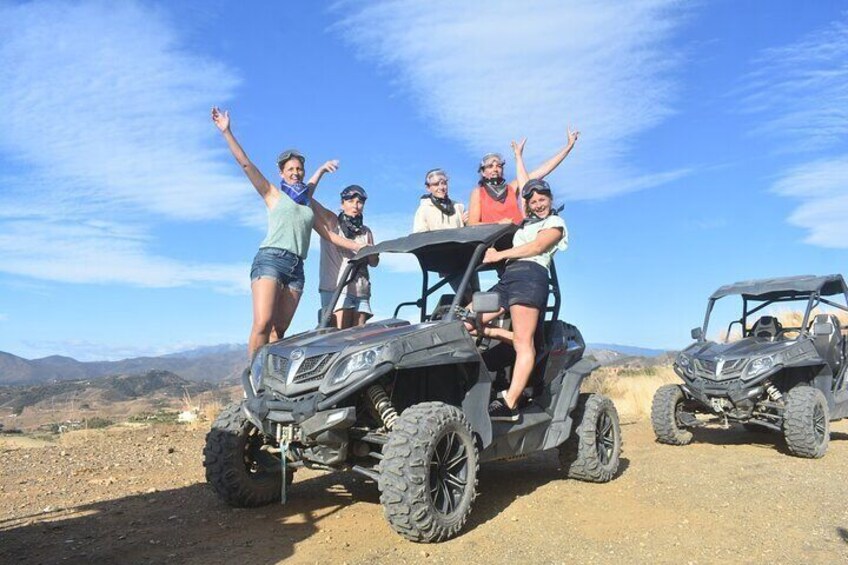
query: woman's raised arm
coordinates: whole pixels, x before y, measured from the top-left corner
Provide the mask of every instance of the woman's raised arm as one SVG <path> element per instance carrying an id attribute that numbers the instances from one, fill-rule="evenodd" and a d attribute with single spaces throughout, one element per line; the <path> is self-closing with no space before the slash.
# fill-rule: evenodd
<path id="1" fill-rule="evenodd" d="M 339 160 L 328 160 L 316 170 L 307 182 L 310 198 L 312 197 L 321 179 L 325 173 L 333 173 L 337 171 L 340 164 Z"/>
<path id="2" fill-rule="evenodd" d="M 217 107 L 213 107 L 211 113 L 212 120 L 223 136 L 226 141 L 231 152 L 259 194 L 265 200 L 267 205 L 271 205 L 271 200 L 276 193 L 275 188 L 264 176 L 250 160 L 245 152 L 233 135 L 230 126 L 230 120 L 228 111 L 223 111 Z"/>
<path id="3" fill-rule="evenodd" d="M 516 163 L 518 196 L 521 197 L 521 191 L 526 183 L 530 180 L 526 168 L 523 158 L 523 152 L 526 142 L 526 138 L 524 138 L 519 142 L 512 141 L 511 144 L 514 154 Z"/>
<path id="4" fill-rule="evenodd" d="M 529 172 L 529 179 L 542 179 L 552 172 L 570 153 L 580 135 L 580 131 L 568 129 L 568 140 L 567 145 L 537 168 Z M 520 182 L 520 181 L 512 181 L 513 183 Z"/>

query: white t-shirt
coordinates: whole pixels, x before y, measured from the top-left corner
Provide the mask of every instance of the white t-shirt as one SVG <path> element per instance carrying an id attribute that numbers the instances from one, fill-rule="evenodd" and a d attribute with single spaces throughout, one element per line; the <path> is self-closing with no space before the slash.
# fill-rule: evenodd
<path id="1" fill-rule="evenodd" d="M 337 246 L 321 238 L 321 244 L 319 286 L 319 291 L 334 291 L 337 286 L 350 258 L 354 256 L 354 252 Z M 358 276 L 348 284 L 343 293 L 359 298 L 369 298 L 371 289 L 367 265 L 359 270 Z M 363 232 L 352 240 L 358 243 L 369 245 L 374 245 L 373 234 L 369 228 L 363 225 Z M 336 218 L 332 229 L 338 234 L 344 236 Z"/>
<path id="2" fill-rule="evenodd" d="M 568 232 L 564 220 L 558 215 L 551 214 L 543 220 L 523 227 L 516 232 L 513 237 L 513 247 L 517 247 L 531 242 L 535 240 L 539 232 L 546 229 L 559 228 L 562 230 L 562 237 L 557 244 L 547 251 L 535 256 L 526 258 L 519 259 L 519 261 L 532 261 L 548 269 L 554 253 L 558 250 L 566 250 L 568 246 Z"/>

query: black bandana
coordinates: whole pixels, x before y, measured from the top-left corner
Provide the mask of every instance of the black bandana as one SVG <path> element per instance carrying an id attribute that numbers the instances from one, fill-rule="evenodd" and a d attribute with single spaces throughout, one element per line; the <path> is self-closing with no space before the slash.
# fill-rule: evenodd
<path id="1" fill-rule="evenodd" d="M 548 217 L 555 215 L 559 215 L 560 212 L 563 211 L 565 206 L 563 205 L 558 208 L 554 209 L 552 207 L 550 214 L 545 218 L 541 218 L 537 216 L 531 212 L 522 222 L 521 227 L 534 224 L 542 221 Z"/>
<path id="2" fill-rule="evenodd" d="M 505 202 L 507 194 L 507 185 L 504 178 L 499 177 L 494 179 L 489 179 L 481 178 L 478 184 L 483 188 L 491 198 L 501 203 Z"/>
<path id="3" fill-rule="evenodd" d="M 338 221 L 344 235 L 349 239 L 354 239 L 355 237 L 364 233 L 365 228 L 363 224 L 363 217 L 361 214 L 353 217 L 347 215 L 342 212 L 338 213 Z"/>
<path id="4" fill-rule="evenodd" d="M 455 206 L 453 201 L 449 197 L 439 198 L 429 193 L 422 196 L 421 199 L 425 199 L 429 198 L 432 203 L 446 216 L 452 216 L 455 212 Z"/>

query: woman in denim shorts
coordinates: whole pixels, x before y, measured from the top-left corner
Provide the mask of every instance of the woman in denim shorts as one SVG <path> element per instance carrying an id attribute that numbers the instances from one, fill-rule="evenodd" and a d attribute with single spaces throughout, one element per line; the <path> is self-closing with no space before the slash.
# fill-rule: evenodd
<path id="1" fill-rule="evenodd" d="M 567 229 L 564 222 L 553 208 L 552 193 L 548 183 L 540 179 L 529 179 L 522 157 L 524 144 L 523 140 L 512 145 L 515 154 L 519 184 L 523 197 L 526 217 L 521 228 L 514 235 L 512 248 L 500 252 L 490 247 L 483 258 L 483 263 L 497 263 L 506 260 L 506 266 L 498 282 L 491 290 L 500 293 L 501 309 L 498 313 L 485 315 L 482 321 L 487 322 L 509 310 L 513 331 L 506 331 L 495 328 L 484 328 L 484 335 L 511 342 L 515 350 L 516 358 L 509 389 L 502 392 L 489 408 L 491 420 L 518 421 L 518 403 L 531 375 L 535 359 L 534 336 L 541 313 L 547 307 L 548 293 L 549 266 L 556 250 L 566 250 L 568 238 Z"/>
<path id="2" fill-rule="evenodd" d="M 278 164 L 281 182 L 279 187 L 269 182 L 250 160 L 231 132 L 229 114 L 216 107 L 212 109 L 212 120 L 221 132 L 235 158 L 265 203 L 268 216 L 268 231 L 254 259 L 251 270 L 251 285 L 253 309 L 253 321 L 248 346 L 250 358 L 262 345 L 282 338 L 293 317 L 303 291 L 305 282 L 303 263 L 307 256 L 311 231 L 313 227 L 322 237 L 330 239 L 339 245 L 359 249 L 357 245 L 328 231 L 322 226 L 314 226 L 314 213 L 310 203 L 316 186 L 324 173 L 335 171 L 338 166 L 338 161 L 329 161 L 320 167 L 307 183 L 303 183 L 305 157 L 295 150 L 287 150 L 278 157 Z"/>
<path id="3" fill-rule="evenodd" d="M 314 207 L 317 223 L 324 223 L 328 229 L 340 236 L 363 246 L 374 245 L 373 233 L 363 222 L 363 212 L 368 193 L 359 185 L 349 185 L 340 192 L 341 210 L 337 215 L 315 202 Z M 339 329 L 362 325 L 373 315 L 370 307 L 371 285 L 367 267 L 361 267 L 356 277 L 345 287 L 338 300 L 332 307 L 335 325 Z M 321 251 L 319 290 L 321 298 L 322 312 L 327 309 L 349 261 L 353 257 L 354 252 L 334 244 L 328 240 L 321 240 Z M 371 267 L 378 265 L 378 256 L 372 256 L 368 261 Z"/>

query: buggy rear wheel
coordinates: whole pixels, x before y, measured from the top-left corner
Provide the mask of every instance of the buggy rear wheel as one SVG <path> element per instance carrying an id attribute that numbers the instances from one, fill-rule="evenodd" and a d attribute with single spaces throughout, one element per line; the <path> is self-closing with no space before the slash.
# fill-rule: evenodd
<path id="1" fill-rule="evenodd" d="M 559 448 L 559 456 L 560 462 L 568 477 L 590 482 L 609 482 L 615 475 L 619 466 L 622 441 L 619 418 L 616 408 L 611 400 L 599 394 L 580 394 L 574 414 L 574 427 L 570 436 Z"/>
<path id="2" fill-rule="evenodd" d="M 809 386 L 795 386 L 786 396 L 786 405 L 784 413 L 784 435 L 788 448 L 793 455 L 808 458 L 819 458 L 823 457 L 827 449 L 829 441 L 829 412 L 826 398 L 820 390 Z"/>
<path id="3" fill-rule="evenodd" d="M 681 387 L 673 384 L 667 384 L 658 388 L 653 398 L 651 412 L 651 420 L 653 429 L 658 442 L 671 445 L 687 445 L 693 440 L 693 433 L 681 426 L 680 416 L 684 409 L 685 396 Z"/>
<path id="4" fill-rule="evenodd" d="M 466 522 L 477 493 L 478 451 L 471 428 L 462 412 L 455 407 L 439 402 L 427 402 L 406 408 L 395 423 L 383 452 L 379 484 L 385 517 L 396 532 L 409 540 L 419 542 L 437 542 L 446 540 L 457 535 Z"/>

